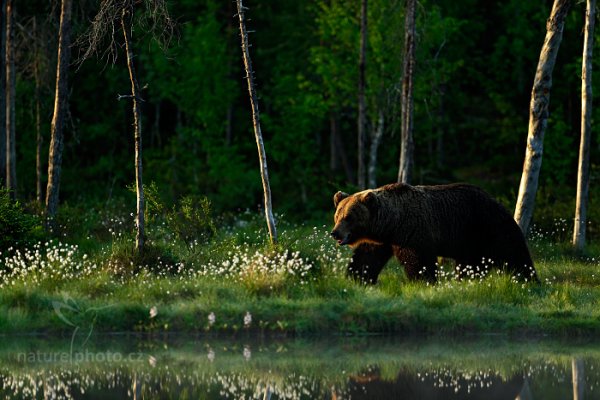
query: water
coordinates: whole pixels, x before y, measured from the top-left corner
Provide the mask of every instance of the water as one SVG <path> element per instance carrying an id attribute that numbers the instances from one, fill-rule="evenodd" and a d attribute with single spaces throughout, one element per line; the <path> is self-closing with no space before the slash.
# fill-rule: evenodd
<path id="1" fill-rule="evenodd" d="M 600 399 L 600 342 L 586 341 L 569 342 L 545 339 L 512 339 L 502 336 L 422 339 L 414 338 L 333 337 L 325 339 L 262 339 L 243 334 L 235 338 L 179 337 L 76 336 L 60 339 L 38 337 L 20 338 L 4 337 L 0 342 L 0 398 L 15 399 L 401 399 Z"/>

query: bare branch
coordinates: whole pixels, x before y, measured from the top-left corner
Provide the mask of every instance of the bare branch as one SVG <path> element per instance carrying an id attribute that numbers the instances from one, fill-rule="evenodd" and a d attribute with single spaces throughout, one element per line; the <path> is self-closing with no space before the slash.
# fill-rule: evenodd
<path id="1" fill-rule="evenodd" d="M 169 47 L 175 31 L 175 23 L 171 18 L 169 14 L 166 0 L 144 0 L 140 1 L 126 0 L 103 0 L 99 10 L 87 31 L 79 37 L 75 43 L 80 53 L 78 60 L 79 67 L 86 60 L 94 55 L 114 64 L 116 62 L 120 45 L 117 41 L 121 15 L 124 9 L 130 9 L 131 15 L 136 15 L 140 30 L 145 33 L 150 34 L 163 50 Z M 131 29 L 133 30 L 133 23 Z"/>

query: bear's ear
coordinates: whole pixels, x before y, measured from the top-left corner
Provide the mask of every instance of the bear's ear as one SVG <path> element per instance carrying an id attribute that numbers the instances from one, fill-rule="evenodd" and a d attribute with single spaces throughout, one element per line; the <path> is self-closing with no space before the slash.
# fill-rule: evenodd
<path id="1" fill-rule="evenodd" d="M 377 195 L 372 191 L 368 191 L 363 195 L 362 200 L 365 205 L 370 209 L 374 208 L 377 204 Z"/>
<path id="2" fill-rule="evenodd" d="M 350 195 L 344 192 L 338 191 L 333 197 L 334 207 L 338 208 L 337 207 L 340 201 L 348 197 Z"/>

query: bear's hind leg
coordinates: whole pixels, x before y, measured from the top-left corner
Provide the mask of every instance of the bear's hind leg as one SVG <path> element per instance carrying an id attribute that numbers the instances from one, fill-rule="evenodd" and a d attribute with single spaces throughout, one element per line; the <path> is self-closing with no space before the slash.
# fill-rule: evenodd
<path id="1" fill-rule="evenodd" d="M 530 256 L 528 252 L 518 257 L 513 256 L 508 258 L 504 267 L 506 271 L 514 277 L 519 281 L 522 282 L 526 281 L 531 282 L 540 283 L 539 279 Z"/>
<path id="2" fill-rule="evenodd" d="M 392 255 L 392 246 L 387 245 L 362 244 L 355 248 L 352 258 L 347 269 L 347 276 L 348 276 L 359 282 L 369 284 L 375 284 L 381 271 Z"/>
<path id="3" fill-rule="evenodd" d="M 412 281 L 421 280 L 432 283 L 436 283 L 437 257 L 429 255 L 419 254 L 414 249 L 405 248 L 394 246 L 393 249 L 395 256 L 404 267 L 407 278 Z"/>

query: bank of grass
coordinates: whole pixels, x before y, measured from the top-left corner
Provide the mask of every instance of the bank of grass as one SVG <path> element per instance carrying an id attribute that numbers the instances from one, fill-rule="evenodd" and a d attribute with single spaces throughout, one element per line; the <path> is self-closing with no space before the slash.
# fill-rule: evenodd
<path id="1" fill-rule="evenodd" d="M 0 333 L 71 333 L 75 330 L 101 332 L 140 332 L 156 334 L 167 332 L 194 332 L 210 334 L 241 334 L 248 332 L 263 334 L 368 334 L 407 333 L 442 334 L 485 333 L 573 335 L 591 335 L 600 332 L 600 250 L 591 246 L 586 256 L 574 256 L 567 245 L 553 243 L 552 238 L 535 235 L 530 244 L 542 284 L 538 285 L 516 283 L 508 276 L 494 272 L 486 278 L 459 282 L 450 277 L 451 266 L 446 265 L 437 285 L 408 282 L 397 262 L 391 260 L 376 286 L 362 286 L 345 278 L 344 273 L 350 254 L 350 249 L 337 247 L 328 236 L 328 228 L 287 224 L 280 218 L 280 242 L 275 248 L 265 244 L 266 234 L 260 219 L 248 214 L 219 229 L 217 235 L 200 242 L 186 243 L 174 235 L 166 223 L 155 222 L 146 255 L 140 258 L 133 253 L 130 226 L 111 217 L 114 224 L 105 224 L 109 239 L 103 242 L 91 235 L 65 238 L 75 245 L 50 241 L 26 250 L 14 251 L 0 255 L 3 266 L 0 272 Z"/>

